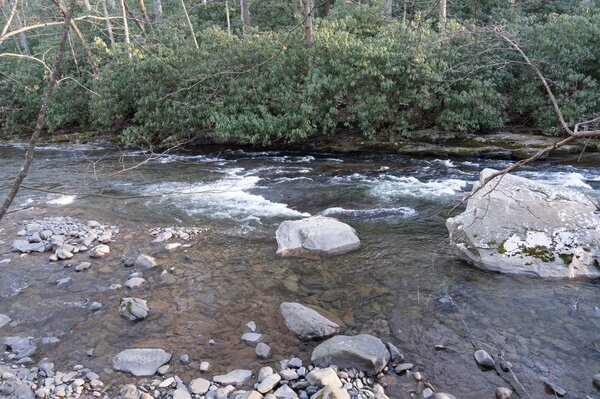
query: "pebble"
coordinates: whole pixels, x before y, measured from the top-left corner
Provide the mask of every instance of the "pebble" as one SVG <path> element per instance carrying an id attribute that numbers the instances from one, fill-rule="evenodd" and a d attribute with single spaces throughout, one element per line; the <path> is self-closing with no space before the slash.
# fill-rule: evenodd
<path id="1" fill-rule="evenodd" d="M 93 258 L 100 258 L 108 256 L 110 253 L 110 249 L 107 245 L 103 244 L 93 247 L 89 256 Z"/>
<path id="2" fill-rule="evenodd" d="M 187 390 L 188 389 L 182 388 L 177 388 L 173 393 L 172 399 L 191 399 L 191 396 Z"/>
<path id="3" fill-rule="evenodd" d="M 103 307 L 102 303 L 98 302 L 94 302 L 90 305 L 89 309 L 94 312 L 99 310 Z"/>
<path id="4" fill-rule="evenodd" d="M 402 374 L 402 373 L 412 369 L 414 366 L 414 364 L 410 363 L 402 363 L 395 367 L 395 372 L 398 374 Z"/>
<path id="5" fill-rule="evenodd" d="M 244 343 L 251 345 L 255 345 L 259 343 L 262 339 L 262 334 L 249 332 L 248 333 L 244 333 L 241 338 Z"/>
<path id="6" fill-rule="evenodd" d="M 600 390 L 600 372 L 599 374 L 595 374 L 592 379 L 593 384 L 596 388 Z"/>
<path id="7" fill-rule="evenodd" d="M 170 365 L 166 364 L 158 368 L 157 371 L 159 375 L 163 375 L 167 374 L 170 368 Z"/>
<path id="8" fill-rule="evenodd" d="M 267 366 L 266 367 L 262 367 L 259 371 L 257 378 L 257 380 L 259 383 L 261 382 L 267 377 L 273 374 L 274 374 L 274 370 L 271 367 Z"/>
<path id="9" fill-rule="evenodd" d="M 290 381 L 293 380 L 297 380 L 299 377 L 296 371 L 291 369 L 284 369 L 279 372 L 279 374 L 282 378 L 282 379 Z"/>
<path id="10" fill-rule="evenodd" d="M 209 389 L 211 385 L 210 381 L 207 380 L 202 378 L 196 378 L 190 382 L 189 387 L 192 393 L 199 395 L 204 395 Z"/>
<path id="11" fill-rule="evenodd" d="M 164 246 L 165 250 L 169 252 L 173 251 L 178 248 L 182 246 L 182 244 L 178 243 L 169 243 Z"/>
<path id="12" fill-rule="evenodd" d="M 263 394 L 264 394 L 272 390 L 281 380 L 281 376 L 278 374 L 273 374 L 266 376 L 256 387 L 257 391 Z"/>
<path id="13" fill-rule="evenodd" d="M 433 397 L 434 393 L 432 389 L 428 387 L 424 389 L 422 393 L 424 399 L 428 399 Z"/>
<path id="14" fill-rule="evenodd" d="M 480 349 L 481 350 L 477 350 L 474 354 L 475 359 L 478 364 L 478 365 L 484 369 L 491 369 L 495 367 L 495 362 L 494 360 L 489 353 L 484 350 Z"/>
<path id="15" fill-rule="evenodd" d="M 149 269 L 154 267 L 158 264 L 157 263 L 153 257 L 147 255 L 141 254 L 136 257 L 136 258 L 133 264 L 133 266 L 139 269 Z"/>
<path id="16" fill-rule="evenodd" d="M 259 342 L 255 348 L 255 352 L 258 357 L 263 359 L 267 359 L 271 357 L 271 350 L 270 346 L 264 343 L 260 342 Z"/>
<path id="17" fill-rule="evenodd" d="M 61 279 L 57 281 L 57 287 L 62 288 L 66 287 L 71 282 L 72 278 L 70 276 Z"/>
<path id="18" fill-rule="evenodd" d="M 433 395 L 433 399 L 456 399 L 455 396 L 451 395 L 452 394 L 442 392 L 438 392 Z"/>
<path id="19" fill-rule="evenodd" d="M 551 394 L 555 394 L 556 396 L 561 397 L 565 396 L 568 392 L 561 387 L 551 382 L 547 381 L 546 380 L 545 385 L 546 390 L 550 392 Z"/>
<path id="20" fill-rule="evenodd" d="M 504 387 L 498 387 L 495 392 L 495 395 L 496 399 L 507 399 L 511 397 L 513 393 L 511 389 Z"/>
<path id="21" fill-rule="evenodd" d="M 86 270 L 91 267 L 91 263 L 89 262 L 82 262 L 74 268 L 75 271 L 80 272 Z"/>
<path id="22" fill-rule="evenodd" d="M 182 354 L 180 357 L 180 362 L 185 365 L 189 364 L 190 362 L 190 360 L 189 355 L 185 354 Z"/>
<path id="23" fill-rule="evenodd" d="M 386 344 L 388 349 L 390 353 L 390 360 L 393 361 L 394 361 L 401 357 L 402 355 L 398 348 L 390 342 L 387 342 Z"/>
<path id="24" fill-rule="evenodd" d="M 125 286 L 128 288 L 132 289 L 140 287 L 142 284 L 146 282 L 146 281 L 144 278 L 140 277 L 132 277 L 125 282 Z"/>

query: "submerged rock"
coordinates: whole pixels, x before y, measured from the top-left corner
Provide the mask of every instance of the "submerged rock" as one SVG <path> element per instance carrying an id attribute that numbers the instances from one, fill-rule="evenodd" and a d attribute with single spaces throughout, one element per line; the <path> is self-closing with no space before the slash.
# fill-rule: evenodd
<path id="1" fill-rule="evenodd" d="M 129 320 L 134 321 L 141 320 L 147 317 L 149 310 L 149 308 L 146 301 L 138 298 L 122 298 L 120 305 L 119 311 L 119 315 Z"/>
<path id="2" fill-rule="evenodd" d="M 286 257 L 290 256 L 312 258 L 322 255 L 338 255 L 358 249 L 360 246 L 360 241 L 354 229 L 348 225 L 330 217 L 316 216 L 294 221 L 285 221 L 280 224 L 276 232 L 276 238 L 278 245 L 277 254 Z"/>
<path id="3" fill-rule="evenodd" d="M 128 372 L 136 376 L 151 376 L 155 374 L 159 367 L 170 361 L 172 355 L 161 349 L 129 349 L 119 353 L 113 360 L 113 367 L 117 370 Z"/>
<path id="4" fill-rule="evenodd" d="M 10 317 L 4 314 L 0 314 L 0 328 L 1 328 L 8 324 L 12 321 Z"/>
<path id="5" fill-rule="evenodd" d="M 311 361 L 316 365 L 322 367 L 327 367 L 333 364 L 343 368 L 354 368 L 372 374 L 377 374 L 386 366 L 390 359 L 390 355 L 386 346 L 380 339 L 370 335 L 364 334 L 353 336 L 346 336 L 342 335 L 331 338 L 317 346 L 313 351 L 311 357 Z"/>
<path id="6" fill-rule="evenodd" d="M 157 264 L 154 258 L 150 256 L 141 254 L 139 255 L 138 255 L 133 264 L 133 266 L 139 269 L 149 269 L 155 267 Z"/>
<path id="7" fill-rule="evenodd" d="M 285 302 L 280 305 L 280 312 L 284 319 L 286 326 L 293 332 L 303 338 L 308 339 L 328 337 L 335 334 L 341 330 L 341 327 L 337 324 L 321 315 L 316 311 L 298 303 Z"/>
<path id="8" fill-rule="evenodd" d="M 586 194 L 533 181 L 508 174 L 501 177 L 496 177 L 468 200 L 465 212 L 446 221 L 452 244 L 457 248 L 460 257 L 482 269 L 511 274 L 536 276 L 550 278 L 600 277 L 598 260 L 600 256 L 600 219 L 598 204 Z M 496 171 L 489 169 L 481 171 L 480 182 Z"/>

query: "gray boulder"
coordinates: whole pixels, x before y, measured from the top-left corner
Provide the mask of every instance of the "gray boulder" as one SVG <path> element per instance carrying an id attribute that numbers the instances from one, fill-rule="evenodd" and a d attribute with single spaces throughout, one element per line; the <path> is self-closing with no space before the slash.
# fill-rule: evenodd
<path id="1" fill-rule="evenodd" d="M 342 329 L 339 325 L 321 315 L 314 310 L 298 303 L 285 302 L 280 305 L 280 312 L 284 319 L 286 326 L 293 332 L 302 338 L 309 339 L 327 337 L 337 333 Z"/>
<path id="2" fill-rule="evenodd" d="M 469 199 L 464 212 L 446 221 L 451 243 L 455 246 L 460 257 L 480 268 L 509 274 L 536 276 L 546 278 L 600 278 L 598 263 L 600 256 L 600 219 L 598 204 L 584 193 L 537 182 L 508 174 L 494 179 Z M 489 169 L 481 171 L 480 183 L 496 171 Z"/>
<path id="3" fill-rule="evenodd" d="M 330 217 L 316 216 L 294 221 L 285 221 L 280 224 L 276 232 L 276 238 L 278 245 L 277 254 L 284 257 L 295 256 L 295 257 L 316 258 L 323 255 L 338 255 L 358 249 L 360 246 L 360 241 L 354 229 L 348 225 Z"/>
<path id="4" fill-rule="evenodd" d="M 155 374 L 158 368 L 170 361 L 172 355 L 161 349 L 129 349 L 119 353 L 113 360 L 113 367 L 117 370 L 128 372 L 136 376 L 151 376 Z"/>
<path id="5" fill-rule="evenodd" d="M 380 339 L 370 335 L 364 334 L 354 336 L 347 336 L 341 335 L 330 338 L 316 347 L 313 351 L 311 357 L 311 361 L 316 365 L 322 367 L 327 367 L 330 365 L 336 365 L 342 368 L 355 368 L 371 374 L 377 374 L 386 366 L 390 359 L 390 355 L 386 346 Z"/>

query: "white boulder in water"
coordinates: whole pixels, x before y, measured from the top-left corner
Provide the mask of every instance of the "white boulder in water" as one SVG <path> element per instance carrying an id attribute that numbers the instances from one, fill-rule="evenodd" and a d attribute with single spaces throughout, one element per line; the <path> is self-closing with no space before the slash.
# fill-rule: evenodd
<path id="1" fill-rule="evenodd" d="M 293 256 L 298 257 L 313 258 L 323 255 L 338 255 L 358 249 L 360 246 L 360 241 L 352 227 L 333 218 L 318 216 L 292 221 L 285 221 L 280 224 L 276 232 L 276 238 L 278 245 L 277 254 L 286 257 Z"/>
<path id="2" fill-rule="evenodd" d="M 487 270 L 510 274 L 537 276 L 545 278 L 600 278 L 599 264 L 600 254 L 600 218 L 598 204 L 584 193 L 549 185 L 508 174 L 495 178 L 470 198 L 463 213 L 446 221 L 451 243 L 457 248 L 460 257 L 478 267 Z M 496 171 L 489 169 L 481 171 L 480 183 Z"/>

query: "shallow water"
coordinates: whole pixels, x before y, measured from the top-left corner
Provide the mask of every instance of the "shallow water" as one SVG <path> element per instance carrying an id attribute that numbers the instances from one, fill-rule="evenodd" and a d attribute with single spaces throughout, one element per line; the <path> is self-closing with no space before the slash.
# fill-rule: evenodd
<path id="1" fill-rule="evenodd" d="M 0 226 L 0 258 L 12 258 L 11 264 L 0 264 L 0 310 L 18 323 L 1 331 L 1 335 L 57 336 L 62 342 L 40 347 L 40 354 L 66 365 L 84 364 L 103 374 L 110 373 L 111 358 L 122 349 L 139 346 L 163 347 L 177 356 L 187 352 L 193 361 L 208 360 L 213 366 L 211 373 L 245 367 L 253 369 L 299 353 L 307 361 L 314 343 L 304 343 L 292 336 L 283 324 L 276 309 L 281 302 L 291 300 L 320 306 L 345 323 L 348 333 L 368 332 L 393 341 L 436 388 L 455 394 L 457 398 L 492 398 L 495 386 L 517 386 L 508 374 L 479 371 L 472 358 L 473 349 L 482 347 L 513 362 L 517 377 L 533 397 L 544 397 L 544 377 L 567 389 L 571 398 L 600 397 L 591 384 L 591 375 L 600 372 L 600 299 L 598 282 L 548 281 L 495 274 L 475 269 L 449 254 L 444 223 L 450 208 L 469 191 L 482 167 L 502 168 L 508 161 L 418 159 L 387 155 L 346 156 L 212 149 L 203 153 L 183 153 L 164 155 L 115 176 L 114 171 L 132 166 L 144 159 L 144 154 L 84 146 L 75 148 L 50 147 L 39 149 L 27 187 L 45 191 L 22 189 L 14 208 L 35 205 L 33 209 L 11 214 Z M 47 260 L 48 254 L 22 257 L 7 251 L 21 221 L 45 215 L 66 215 L 118 225 L 120 230 L 108 259 L 94 262 L 92 268 L 80 274 Z M 356 227 L 363 244 L 361 251 L 317 261 L 276 258 L 274 232 L 280 221 L 310 215 L 331 215 Z M 518 173 L 527 177 L 588 192 L 593 197 L 600 198 L 600 165 L 582 167 L 541 163 Z M 196 226 L 209 229 L 191 242 L 191 248 L 166 254 L 150 242 L 149 228 L 169 225 Z M 108 290 L 109 284 L 124 283 L 131 270 L 123 267 L 119 258 L 124 252 L 141 250 L 155 255 L 160 267 L 143 273 L 148 282 L 136 290 Z M 253 349 L 240 342 L 243 322 L 254 319 L 272 347 L 275 356 L 266 362 L 257 360 Z M 118 317 L 118 300 L 125 295 L 147 299 L 151 310 L 148 320 L 135 324 Z M 0 185 L 5 189 L 24 157 L 22 147 L 0 147 Z M 400 377 L 390 379 L 389 396 L 404 399 L 409 382 Z M 173 360 L 175 371 L 186 380 L 198 372 Z M 66 289 L 56 288 L 54 281 L 72 275 L 73 283 Z M 104 308 L 93 314 L 86 308 L 91 301 L 103 302 Z M 112 373 L 115 386 L 130 378 Z M 95 347 L 95 356 L 87 359 L 85 351 Z M 436 344 L 445 344 L 448 350 L 434 351 Z M 165 280 L 160 271 L 174 267 Z M 76 255 L 75 260 L 83 261 L 86 255 Z"/>

